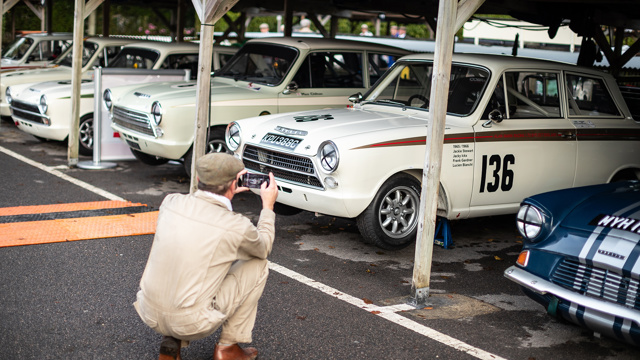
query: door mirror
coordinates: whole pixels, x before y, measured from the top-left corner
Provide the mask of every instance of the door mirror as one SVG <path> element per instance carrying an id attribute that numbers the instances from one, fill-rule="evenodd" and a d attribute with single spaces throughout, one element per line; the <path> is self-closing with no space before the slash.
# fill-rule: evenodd
<path id="1" fill-rule="evenodd" d="M 489 120 L 488 120 L 482 124 L 483 127 L 488 128 L 494 123 L 498 123 L 502 122 L 503 118 L 503 115 L 501 111 L 497 109 L 493 109 L 495 110 L 490 111 L 488 115 Z"/>
<path id="2" fill-rule="evenodd" d="M 283 92 L 283 94 L 287 95 L 298 90 L 298 86 L 296 82 L 294 81 L 292 81 L 285 89 Z"/>
<path id="3" fill-rule="evenodd" d="M 363 95 L 359 92 L 357 93 L 352 95 L 347 99 L 351 102 L 355 104 L 355 103 L 359 103 L 363 99 Z"/>

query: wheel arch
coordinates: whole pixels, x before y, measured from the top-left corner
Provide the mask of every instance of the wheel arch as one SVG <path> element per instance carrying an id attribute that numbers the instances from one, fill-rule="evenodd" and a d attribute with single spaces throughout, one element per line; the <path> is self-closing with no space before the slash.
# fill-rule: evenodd
<path id="1" fill-rule="evenodd" d="M 438 194 L 438 206 L 437 215 L 445 217 L 448 215 L 450 207 L 449 199 L 447 195 L 447 189 L 441 181 L 440 183 Z M 405 173 L 410 175 L 417 179 L 422 184 L 423 169 L 407 169 L 398 173 Z M 390 175 L 383 183 L 385 182 L 395 174 Z"/>
<path id="2" fill-rule="evenodd" d="M 618 169 L 614 174 L 609 180 L 609 183 L 626 180 L 640 180 L 640 168 L 636 167 L 625 167 L 627 168 Z"/>

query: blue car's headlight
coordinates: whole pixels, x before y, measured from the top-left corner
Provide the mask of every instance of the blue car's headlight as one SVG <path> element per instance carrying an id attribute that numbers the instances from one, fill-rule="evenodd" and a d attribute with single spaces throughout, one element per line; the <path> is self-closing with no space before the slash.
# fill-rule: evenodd
<path id="1" fill-rule="evenodd" d="M 542 232 L 544 223 L 544 218 L 541 211 L 537 208 L 529 204 L 525 204 L 521 206 L 516 219 L 518 230 L 524 238 L 530 241 L 536 240 Z"/>

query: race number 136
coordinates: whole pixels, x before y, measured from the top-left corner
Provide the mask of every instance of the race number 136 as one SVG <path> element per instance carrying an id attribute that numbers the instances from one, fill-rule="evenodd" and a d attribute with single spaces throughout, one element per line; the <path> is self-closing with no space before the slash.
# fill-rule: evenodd
<path id="1" fill-rule="evenodd" d="M 480 193 L 486 192 L 495 192 L 499 189 L 502 191 L 508 191 L 512 189 L 514 178 L 514 171 L 508 167 L 515 164 L 515 156 L 511 154 L 507 154 L 502 159 L 500 155 L 483 155 L 482 160 L 482 169 L 480 187 Z"/>

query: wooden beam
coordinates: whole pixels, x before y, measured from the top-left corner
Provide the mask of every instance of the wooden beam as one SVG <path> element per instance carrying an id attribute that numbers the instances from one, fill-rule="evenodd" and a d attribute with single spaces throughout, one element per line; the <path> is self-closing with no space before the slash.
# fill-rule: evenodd
<path id="1" fill-rule="evenodd" d="M 457 9 L 457 14 L 454 27 L 456 32 L 458 31 L 479 8 L 486 0 L 460 0 Z"/>
<path id="2" fill-rule="evenodd" d="M 195 164 L 200 157 L 205 154 L 206 140 L 209 125 L 211 80 L 211 72 L 213 49 L 214 23 L 224 16 L 238 0 L 214 0 L 204 3 L 197 0 L 193 0 L 194 6 L 201 9 L 198 13 L 202 24 L 201 25 L 196 95 L 196 112 L 194 136 L 194 141 L 192 149 L 192 154 L 190 192 L 192 193 L 197 190 L 197 180 L 195 168 Z"/>
<path id="3" fill-rule="evenodd" d="M 42 21 L 44 20 L 43 15 L 42 6 L 36 6 L 31 3 L 31 1 L 27 0 L 23 0 L 23 1 L 32 12 Z"/>
<path id="4" fill-rule="evenodd" d="M 85 0 L 75 0 L 73 36 L 72 49 L 72 76 L 71 83 L 72 87 L 71 102 L 71 115 L 68 140 L 68 166 L 73 167 L 77 166 L 79 149 L 78 137 L 80 105 L 80 95 L 82 75 L 82 58 L 84 30 L 84 20 Z"/>
<path id="5" fill-rule="evenodd" d="M 285 24 L 284 32 L 284 36 L 287 37 L 291 37 L 292 35 L 293 23 L 293 15 L 292 0 L 284 0 L 284 26 Z"/>
<path id="6" fill-rule="evenodd" d="M 318 18 L 318 15 L 315 13 L 308 13 L 309 17 L 309 18 L 319 31 L 322 35 L 324 37 L 329 39 L 330 35 L 324 27 L 323 25 Z"/>
<path id="7" fill-rule="evenodd" d="M 106 0 L 103 2 L 103 6 L 102 10 L 103 14 L 102 33 L 103 36 L 110 36 L 110 8 L 111 2 L 110 0 Z"/>
<path id="8" fill-rule="evenodd" d="M 84 17 L 85 19 L 92 13 L 102 4 L 104 0 L 91 0 L 85 4 Z"/>
<path id="9" fill-rule="evenodd" d="M 8 11 L 13 7 L 19 2 L 22 0 L 7 0 L 7 1 L 3 3 L 2 14 L 6 13 Z"/>

